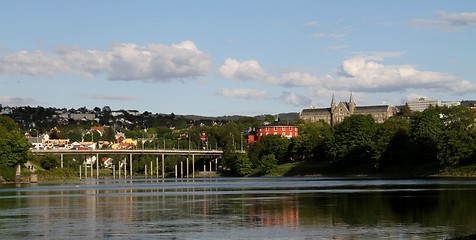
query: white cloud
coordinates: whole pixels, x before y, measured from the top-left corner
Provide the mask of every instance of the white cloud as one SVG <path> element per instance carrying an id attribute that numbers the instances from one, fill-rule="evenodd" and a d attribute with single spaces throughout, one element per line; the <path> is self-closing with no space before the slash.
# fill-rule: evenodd
<path id="1" fill-rule="evenodd" d="M 407 89 L 437 89 L 445 91 L 450 91 L 457 94 L 476 91 L 476 85 L 451 74 L 447 73 L 419 70 L 410 65 L 385 65 L 378 62 L 385 59 L 380 56 L 359 56 L 344 60 L 337 76 L 333 77 L 332 85 L 338 88 L 345 88 L 352 90 L 366 92 L 390 92 L 399 91 Z"/>
<path id="2" fill-rule="evenodd" d="M 18 106 L 35 105 L 39 103 L 36 99 L 25 97 L 27 98 L 19 97 L 1 96 L 0 97 L 0 105 L 1 103 L 3 107 L 8 106 L 12 106 L 10 107 L 16 106 Z"/>
<path id="3" fill-rule="evenodd" d="M 446 30 L 460 30 L 472 27 L 476 27 L 476 12 L 468 12 L 448 13 L 444 11 L 436 11 L 436 18 L 432 19 L 415 19 L 408 22 L 407 23 L 408 26 L 416 28 L 434 28 Z"/>
<path id="4" fill-rule="evenodd" d="M 16 52 L 4 55 L 0 55 L 0 73 L 14 75 L 49 76 L 61 73 L 66 73 L 75 74 L 81 77 L 92 78 L 100 74 L 107 74 L 110 80 L 145 80 L 161 82 L 176 79 L 193 79 L 208 74 L 211 70 L 212 65 L 211 57 L 198 50 L 193 42 L 189 41 L 185 41 L 171 46 L 160 44 L 151 44 L 144 46 L 123 43 L 113 45 L 108 51 L 88 50 L 83 50 L 78 47 L 60 46 L 56 48 L 51 52 L 46 52 L 38 50 L 34 51 L 24 51 Z"/>
<path id="5" fill-rule="evenodd" d="M 246 81 L 244 80 L 256 80 L 260 81 L 267 77 L 267 73 L 260 65 L 256 60 L 251 60 L 241 61 L 235 60 L 237 59 L 228 58 L 219 69 L 219 73 L 223 76 L 230 79 Z"/>
<path id="6" fill-rule="evenodd" d="M 301 88 L 307 91 L 311 96 L 318 95 L 330 95 L 335 92 L 347 92 L 351 91 L 365 93 L 394 92 L 419 89 L 449 92 L 455 94 L 462 94 L 476 92 L 476 84 L 475 84 L 449 73 L 421 70 L 409 64 L 393 65 L 387 65 L 383 63 L 386 58 L 402 56 L 405 52 L 375 52 L 371 54 L 362 54 L 343 60 L 342 64 L 334 73 L 330 73 L 322 76 L 316 76 L 306 72 L 294 71 L 280 74 L 276 76 L 272 76 L 262 69 L 257 61 L 253 60 L 240 62 L 236 60 L 231 60 L 220 68 L 223 76 L 234 79 L 244 79 L 276 85 L 288 88 Z M 299 102 L 289 97 L 288 102 L 293 104 Z M 251 68 L 250 72 L 245 71 Z M 227 68 L 227 72 L 222 70 Z"/>
<path id="7" fill-rule="evenodd" d="M 222 89 L 218 89 L 217 94 L 227 97 L 234 98 L 253 99 L 253 100 L 262 99 L 266 98 L 267 94 L 267 92 L 263 90 L 251 89 L 229 89 L 226 88 Z"/>
<path id="8" fill-rule="evenodd" d="M 94 95 L 93 98 L 96 99 L 108 100 L 119 101 L 138 101 L 143 99 L 131 96 L 117 95 L 118 96 L 112 95 Z"/>
<path id="9" fill-rule="evenodd" d="M 311 102 L 311 101 L 308 97 L 292 92 L 283 92 L 283 93 L 280 98 L 281 98 L 283 102 L 296 106 L 302 107 L 304 106 L 308 106 Z"/>
<path id="10" fill-rule="evenodd" d="M 307 21 L 306 26 L 311 27 L 315 27 L 320 26 L 320 23 L 317 21 L 311 21 L 309 22 L 308 23 Z"/>
<path id="11" fill-rule="evenodd" d="M 337 39 L 341 39 L 345 37 L 347 35 L 344 33 L 318 33 L 311 35 L 311 37 L 316 38 L 326 38 Z"/>
<path id="12" fill-rule="evenodd" d="M 349 46 L 345 45 L 333 45 L 335 46 L 330 46 L 324 47 L 324 50 L 331 51 L 335 51 L 347 48 Z"/>

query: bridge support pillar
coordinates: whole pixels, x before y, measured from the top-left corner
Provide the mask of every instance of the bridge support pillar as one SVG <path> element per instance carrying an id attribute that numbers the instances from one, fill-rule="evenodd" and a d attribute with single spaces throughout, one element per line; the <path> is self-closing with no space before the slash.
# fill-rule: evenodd
<path id="1" fill-rule="evenodd" d="M 158 158 L 156 158 L 156 178 L 159 178 L 159 171 Z"/>
<path id="2" fill-rule="evenodd" d="M 121 179 L 121 166 L 122 160 L 119 164 L 119 166 L 118 171 L 119 171 L 118 175 L 118 179 Z"/>
<path id="3" fill-rule="evenodd" d="M 166 177 L 165 176 L 165 156 L 166 155 L 162 154 L 162 178 Z"/>
<path id="4" fill-rule="evenodd" d="M 130 177 L 132 180 L 132 154 L 130 154 L 129 165 L 129 169 Z"/>
<path id="5" fill-rule="evenodd" d="M 195 176 L 195 157 L 194 156 L 196 155 L 192 155 L 192 178 L 196 177 Z"/>
<path id="6" fill-rule="evenodd" d="M 100 155 L 96 154 L 96 178 L 99 179 L 99 156 Z"/>
<path id="7" fill-rule="evenodd" d="M 186 177 L 188 180 L 189 176 L 189 160 L 187 156 L 186 161 Z"/>
<path id="8" fill-rule="evenodd" d="M 63 168 L 63 162 L 64 156 L 65 155 L 61 154 L 61 168 Z"/>

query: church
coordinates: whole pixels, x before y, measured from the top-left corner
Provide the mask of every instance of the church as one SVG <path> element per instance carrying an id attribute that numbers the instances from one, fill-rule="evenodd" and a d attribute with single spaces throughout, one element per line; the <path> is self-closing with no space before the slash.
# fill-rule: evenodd
<path id="1" fill-rule="evenodd" d="M 345 118 L 354 114 L 366 115 L 370 115 L 374 118 L 377 123 L 382 123 L 389 118 L 395 114 L 395 110 L 393 106 L 387 105 L 361 106 L 357 106 L 353 99 L 351 92 L 349 102 L 340 102 L 336 105 L 334 95 L 332 97 L 331 104 L 330 108 L 311 108 L 303 109 L 300 113 L 300 118 L 305 121 L 312 122 L 317 122 L 321 120 L 333 126 L 343 121 Z"/>

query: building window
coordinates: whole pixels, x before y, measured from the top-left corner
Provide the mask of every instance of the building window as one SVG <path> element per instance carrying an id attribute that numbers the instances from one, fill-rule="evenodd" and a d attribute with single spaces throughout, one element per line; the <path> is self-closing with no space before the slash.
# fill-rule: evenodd
<path id="1" fill-rule="evenodd" d="M 277 127 L 274 127 L 274 131 L 276 132 L 277 131 Z"/>

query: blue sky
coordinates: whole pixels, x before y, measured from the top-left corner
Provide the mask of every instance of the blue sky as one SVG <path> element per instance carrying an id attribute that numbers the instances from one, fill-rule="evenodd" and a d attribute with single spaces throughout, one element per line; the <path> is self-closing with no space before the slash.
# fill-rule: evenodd
<path id="1" fill-rule="evenodd" d="M 209 116 L 273 114 L 283 112 L 297 112 L 310 106 L 327 108 L 334 93 L 337 101 L 347 101 L 351 91 L 357 104 L 361 106 L 379 104 L 401 105 L 409 98 L 425 96 L 442 100 L 457 100 L 476 99 L 476 1 L 317 1 L 60 1 L 5 1 L 0 4 L 0 103 L 4 106 L 36 106 L 73 108 L 109 106 L 113 109 L 133 109 L 158 113 L 193 114 Z"/>

